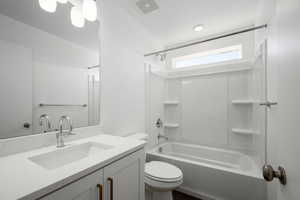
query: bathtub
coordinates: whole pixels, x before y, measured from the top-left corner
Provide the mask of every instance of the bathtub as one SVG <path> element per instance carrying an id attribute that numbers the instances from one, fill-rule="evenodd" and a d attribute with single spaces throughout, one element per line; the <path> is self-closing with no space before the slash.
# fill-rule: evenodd
<path id="1" fill-rule="evenodd" d="M 184 181 L 182 186 L 178 190 L 204 200 L 266 200 L 266 184 L 261 175 L 261 171 L 259 166 L 257 166 L 252 157 L 241 153 L 217 148 L 173 142 L 167 142 L 147 152 L 147 161 L 155 160 L 164 161 L 176 165 L 183 171 Z"/>

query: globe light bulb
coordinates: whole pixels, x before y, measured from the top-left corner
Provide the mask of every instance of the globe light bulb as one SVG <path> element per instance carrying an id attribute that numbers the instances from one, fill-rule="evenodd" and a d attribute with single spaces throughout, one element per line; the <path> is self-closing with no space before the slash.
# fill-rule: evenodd
<path id="1" fill-rule="evenodd" d="M 77 6 L 73 6 L 75 7 L 72 7 L 71 12 L 71 19 L 72 25 L 74 25 L 76 27 L 80 28 L 84 27 L 85 23 L 85 20 L 83 16 L 81 8 Z"/>
<path id="2" fill-rule="evenodd" d="M 53 13 L 56 11 L 57 5 L 57 1 L 55 0 L 39 0 L 39 4 L 42 9 L 48 12 Z"/>
<path id="3" fill-rule="evenodd" d="M 97 5 L 95 0 L 83 0 L 82 10 L 83 14 L 83 17 L 89 21 L 95 21 L 97 18 Z"/>

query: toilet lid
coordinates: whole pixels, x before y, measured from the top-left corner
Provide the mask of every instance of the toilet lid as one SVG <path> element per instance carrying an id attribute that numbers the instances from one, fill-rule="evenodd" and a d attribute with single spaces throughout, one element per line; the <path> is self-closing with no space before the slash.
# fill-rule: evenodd
<path id="1" fill-rule="evenodd" d="M 176 181 L 182 179 L 182 171 L 177 167 L 168 163 L 157 161 L 152 161 L 150 162 L 145 164 L 145 175 L 150 178 L 163 181 Z"/>

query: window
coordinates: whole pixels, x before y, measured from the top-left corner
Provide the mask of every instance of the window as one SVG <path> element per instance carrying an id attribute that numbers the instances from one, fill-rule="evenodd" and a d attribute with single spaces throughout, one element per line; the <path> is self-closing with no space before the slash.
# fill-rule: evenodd
<path id="1" fill-rule="evenodd" d="M 174 58 L 172 61 L 173 63 L 173 68 L 177 69 L 204 65 L 217 63 L 235 60 L 242 59 L 242 45 L 235 45 L 237 46 L 232 46 L 228 47 L 205 52 L 198 53 L 186 56 Z"/>

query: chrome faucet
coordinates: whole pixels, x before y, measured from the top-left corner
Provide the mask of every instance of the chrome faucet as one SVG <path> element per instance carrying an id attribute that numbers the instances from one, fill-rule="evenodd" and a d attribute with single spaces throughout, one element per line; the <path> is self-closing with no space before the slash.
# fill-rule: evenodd
<path id="1" fill-rule="evenodd" d="M 65 146 L 64 142 L 64 138 L 63 129 L 64 122 L 68 122 L 67 123 L 69 127 L 69 131 L 68 134 L 72 134 L 71 133 L 73 129 L 72 124 L 70 117 L 66 116 L 62 116 L 59 121 L 59 132 L 56 133 L 57 145 L 58 148 L 64 147 Z"/>
<path id="2" fill-rule="evenodd" d="M 39 124 L 42 128 L 42 132 L 45 133 L 51 130 L 51 126 L 50 117 L 46 114 L 42 114 L 39 119 Z M 44 126 L 44 122 L 46 123 Z"/>

